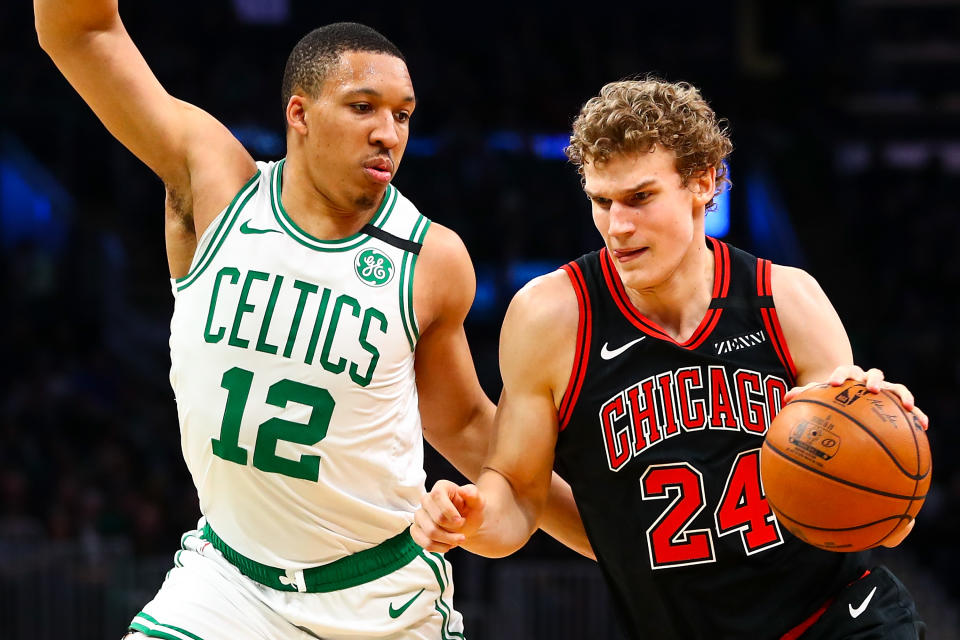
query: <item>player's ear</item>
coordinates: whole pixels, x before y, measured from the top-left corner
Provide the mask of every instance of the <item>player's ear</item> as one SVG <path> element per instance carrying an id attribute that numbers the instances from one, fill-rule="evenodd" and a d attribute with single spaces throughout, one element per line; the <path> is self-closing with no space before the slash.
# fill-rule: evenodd
<path id="1" fill-rule="evenodd" d="M 688 187 L 693 193 L 696 206 L 704 206 L 713 198 L 716 184 L 716 171 L 715 167 L 710 167 L 691 176 L 688 183 Z"/>
<path id="2" fill-rule="evenodd" d="M 293 94 L 290 98 L 286 107 L 285 113 L 287 125 L 289 128 L 293 129 L 302 135 L 306 135 L 307 131 L 306 118 L 306 111 L 308 99 L 301 95 Z"/>

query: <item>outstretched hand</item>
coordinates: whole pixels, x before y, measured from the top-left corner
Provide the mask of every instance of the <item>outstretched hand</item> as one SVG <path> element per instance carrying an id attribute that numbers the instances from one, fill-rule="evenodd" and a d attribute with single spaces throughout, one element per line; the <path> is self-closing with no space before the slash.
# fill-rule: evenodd
<path id="1" fill-rule="evenodd" d="M 411 534 L 415 542 L 428 551 L 443 552 L 460 545 L 479 528 L 483 521 L 484 501 L 476 486 L 472 484 L 460 486 L 446 480 L 441 480 L 436 483 L 431 491 L 423 495 L 420 508 L 416 511 L 411 529 Z"/>
<path id="2" fill-rule="evenodd" d="M 925 431 L 929 425 L 929 417 L 915 405 L 913 394 L 902 384 L 886 382 L 882 371 L 874 368 L 865 371 L 857 365 L 841 365 L 835 369 L 826 381 L 818 381 L 790 389 L 784 397 L 784 402 L 788 403 L 797 397 L 802 392 L 816 385 L 825 383 L 835 386 L 839 386 L 849 379 L 863 383 L 870 392 L 877 393 L 885 389 L 895 394 L 906 411 L 915 413 Z"/>

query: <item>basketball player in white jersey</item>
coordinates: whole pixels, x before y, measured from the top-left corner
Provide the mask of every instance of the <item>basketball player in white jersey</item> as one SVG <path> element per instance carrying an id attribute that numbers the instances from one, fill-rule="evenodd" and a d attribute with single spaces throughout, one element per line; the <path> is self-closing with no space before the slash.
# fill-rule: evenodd
<path id="1" fill-rule="evenodd" d="M 451 570 L 442 556 L 415 545 L 408 531 L 423 490 L 422 435 L 470 479 L 479 476 L 495 410 L 478 384 L 462 326 L 476 287 L 469 255 L 455 233 L 428 220 L 390 184 L 403 155 L 416 98 L 402 54 L 384 36 L 365 26 L 340 22 L 311 32 L 292 50 L 283 78 L 287 155 L 280 163 L 256 162 L 222 124 L 201 110 L 171 97 L 158 82 L 126 32 L 114 0 L 34 0 L 40 44 L 112 134 L 161 177 L 166 189 L 166 241 L 175 306 L 171 327 L 171 382 L 177 397 L 183 455 L 197 488 L 203 515 L 196 530 L 184 534 L 174 566 L 157 595 L 130 623 L 131 635 L 175 639 L 298 638 L 462 638 L 462 617 L 451 607 Z M 587 556 L 591 554 L 569 490 L 559 478 L 544 528 Z"/>

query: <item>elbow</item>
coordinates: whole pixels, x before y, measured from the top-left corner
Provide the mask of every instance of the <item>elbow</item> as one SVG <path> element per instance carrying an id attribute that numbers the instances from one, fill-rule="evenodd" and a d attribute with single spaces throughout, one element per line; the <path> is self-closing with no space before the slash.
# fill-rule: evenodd
<path id="1" fill-rule="evenodd" d="M 38 42 L 42 50 L 49 54 L 55 47 L 57 41 L 63 38 L 57 36 L 56 31 L 55 9 L 52 8 L 43 3 L 35 2 L 35 16 L 34 24 Z"/>
<path id="2" fill-rule="evenodd" d="M 521 540 L 509 541 L 499 540 L 495 542 L 491 541 L 468 543 L 464 545 L 464 548 L 474 554 L 493 559 L 499 559 L 509 556 L 518 551 L 526 544 L 528 538 Z"/>
<path id="3" fill-rule="evenodd" d="M 62 34 L 58 34 L 51 24 L 38 13 L 35 19 L 35 27 L 38 43 L 41 49 L 51 57 L 55 54 L 59 44 L 62 44 L 64 40 Z"/>
<path id="4" fill-rule="evenodd" d="M 35 16 L 35 29 L 39 45 L 42 50 L 49 53 L 49 37 L 47 31 L 39 13 L 39 11 Z"/>

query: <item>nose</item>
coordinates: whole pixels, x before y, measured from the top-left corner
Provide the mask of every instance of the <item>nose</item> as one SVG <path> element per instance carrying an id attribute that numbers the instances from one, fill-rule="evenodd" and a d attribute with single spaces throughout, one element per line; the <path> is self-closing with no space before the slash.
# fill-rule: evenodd
<path id="1" fill-rule="evenodd" d="M 398 125 L 392 112 L 384 109 L 377 119 L 375 126 L 370 135 L 370 143 L 388 149 L 396 147 L 400 142 L 400 136 L 398 130 Z"/>
<path id="2" fill-rule="evenodd" d="M 608 229 L 608 234 L 612 236 L 632 234 L 636 228 L 634 221 L 634 217 L 635 213 L 628 207 L 623 206 L 617 202 L 613 202 L 609 210 Z"/>

